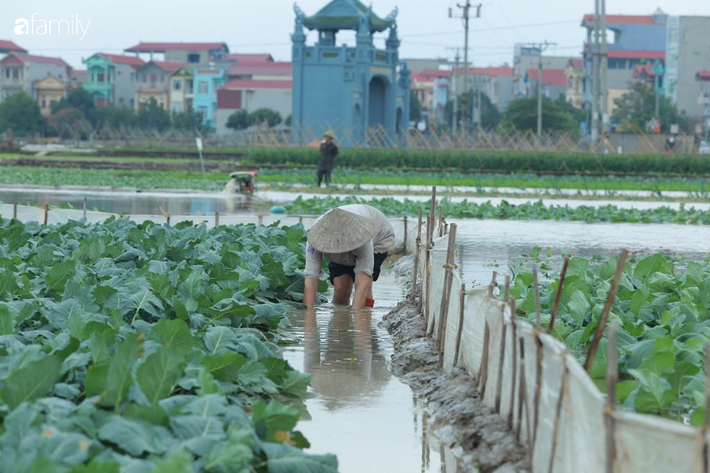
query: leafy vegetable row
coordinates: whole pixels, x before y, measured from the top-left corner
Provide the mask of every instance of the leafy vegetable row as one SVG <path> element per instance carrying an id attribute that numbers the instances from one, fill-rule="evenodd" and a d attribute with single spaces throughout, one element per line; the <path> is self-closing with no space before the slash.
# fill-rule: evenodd
<path id="1" fill-rule="evenodd" d="M 646 174 L 651 173 L 674 174 L 710 174 L 710 160 L 703 156 L 689 155 L 624 155 L 580 153 L 470 151 L 385 149 L 359 149 L 347 148 L 338 155 L 337 162 L 340 166 L 361 169 L 438 169 L 497 172 L 511 172 L 614 173 Z M 277 164 L 316 165 L 318 160 L 317 150 L 306 148 L 254 148 L 246 151 L 246 158 L 258 165 Z"/>
<path id="2" fill-rule="evenodd" d="M 337 469 L 336 457 L 305 455 L 302 450 L 309 442 L 295 429 L 300 410 L 291 406 L 305 393 L 311 377 L 294 370 L 280 356 L 277 343 L 284 340 L 286 300 L 299 300 L 303 281 L 296 269 L 302 267 L 304 231 L 299 227 L 222 226 L 209 232 L 204 226 L 139 224 L 112 218 L 102 224 L 90 225 L 74 222 L 52 227 L 2 220 L 0 226 L 0 457 L 3 472 L 225 472 L 331 472 Z"/>
<path id="3" fill-rule="evenodd" d="M 700 425 L 704 421 L 705 400 L 704 349 L 710 339 L 710 261 L 694 262 L 673 259 L 663 254 L 656 254 L 638 259 L 632 259 L 626 266 L 607 322 L 618 326 L 618 363 L 621 380 L 617 386 L 617 398 L 626 408 L 640 412 L 660 414 L 680 419 L 690 418 L 693 424 Z M 563 286 L 558 314 L 552 333 L 584 359 L 608 293 L 618 260 L 614 258 L 602 262 L 576 257 L 571 259 Z M 519 316 L 535 321 L 535 306 L 532 271 L 525 267 L 516 275 L 510 294 L 515 298 Z M 559 286 L 559 271 L 546 262 L 541 267 L 540 299 L 543 325 L 548 326 L 550 309 Z M 601 342 L 590 373 L 593 378 L 604 378 L 607 364 L 607 341 L 605 337 Z"/>
<path id="4" fill-rule="evenodd" d="M 678 210 L 666 206 L 648 209 L 621 208 L 611 204 L 597 207 L 585 206 L 571 207 L 567 205 L 546 205 L 541 201 L 524 203 L 516 205 L 503 201 L 497 205 L 490 202 L 478 203 L 466 201 L 452 202 L 447 199 L 442 199 L 443 214 L 451 218 L 501 219 L 520 220 L 545 220 L 594 222 L 633 223 L 641 223 L 710 224 L 710 212 L 696 209 L 692 207 L 687 208 L 682 203 Z M 407 199 L 401 200 L 390 198 L 365 199 L 356 197 L 330 197 L 305 199 L 298 197 L 295 201 L 284 206 L 289 214 L 320 214 L 333 207 L 355 203 L 368 203 L 390 216 L 416 215 L 420 209 L 425 214 L 429 212 L 431 207 L 430 201 L 414 201 Z"/>

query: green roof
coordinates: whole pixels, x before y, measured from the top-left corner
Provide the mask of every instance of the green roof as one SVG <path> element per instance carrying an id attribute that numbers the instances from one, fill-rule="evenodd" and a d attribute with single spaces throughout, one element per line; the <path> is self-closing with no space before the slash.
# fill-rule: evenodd
<path id="1" fill-rule="evenodd" d="M 363 3 L 358 0 L 333 0 L 314 15 L 304 18 L 303 25 L 307 28 L 313 30 L 339 30 L 343 29 L 358 30 L 361 17 L 369 13 L 368 17 L 370 30 L 381 32 L 392 26 L 395 22 L 393 17 L 384 19 L 371 12 Z"/>

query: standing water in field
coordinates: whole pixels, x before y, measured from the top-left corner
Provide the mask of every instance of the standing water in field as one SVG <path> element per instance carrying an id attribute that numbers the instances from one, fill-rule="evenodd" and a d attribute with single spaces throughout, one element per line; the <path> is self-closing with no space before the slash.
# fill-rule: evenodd
<path id="1" fill-rule="evenodd" d="M 313 374 L 311 386 L 313 396 L 304 401 L 311 420 L 299 422 L 299 428 L 313 445 L 310 453 L 333 453 L 338 455 L 340 472 L 420 472 L 457 471 L 450 451 L 443 450 L 426 431 L 427 418 L 423 406 L 418 405 L 410 388 L 390 373 L 389 368 L 393 347 L 387 331 L 379 326 L 382 317 L 392 309 L 405 297 L 390 268 L 384 268 L 380 278 L 373 286 L 376 303 L 374 310 L 353 312 L 346 307 L 336 307 L 331 304 L 319 305 L 315 310 L 295 311 L 290 314 L 293 333 L 302 339 L 302 344 L 284 349 L 284 356 L 294 368 Z"/>

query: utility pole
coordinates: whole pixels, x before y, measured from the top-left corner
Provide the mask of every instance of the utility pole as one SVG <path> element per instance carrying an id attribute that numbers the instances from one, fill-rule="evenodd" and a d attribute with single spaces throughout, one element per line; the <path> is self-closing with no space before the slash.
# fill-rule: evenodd
<path id="1" fill-rule="evenodd" d="M 471 5 L 470 0 L 466 0 L 466 4 L 457 4 L 457 7 L 463 10 L 463 15 L 465 35 L 464 42 L 464 63 L 463 80 L 464 82 L 462 104 L 462 121 L 461 126 L 462 132 L 466 135 L 468 131 L 467 117 L 468 111 L 468 93 L 469 87 L 468 80 L 469 58 L 469 29 L 470 11 L 472 7 L 476 7 L 476 18 L 480 18 L 480 15 L 482 4 L 475 5 Z M 449 11 L 449 17 L 454 18 L 453 13 L 451 9 Z"/>
<path id="2" fill-rule="evenodd" d="M 455 64 L 451 76 L 451 94 L 453 97 L 453 105 L 452 128 L 452 132 L 455 136 L 457 132 L 458 112 L 457 80 L 457 71 L 459 67 L 460 53 L 460 47 L 453 48 L 449 47 L 448 49 L 455 51 Z"/>
<path id="3" fill-rule="evenodd" d="M 538 138 L 542 139 L 542 105 L 543 101 L 542 98 L 543 76 L 543 53 L 548 47 L 556 45 L 556 43 L 546 41 L 539 43 L 530 43 L 525 46 L 534 48 L 538 50 L 538 59 L 539 57 L 538 66 L 537 103 L 537 134 Z"/>
<path id="4" fill-rule="evenodd" d="M 592 79 L 591 130 L 591 142 L 593 149 L 597 145 L 599 137 L 599 93 L 600 87 L 599 67 L 600 37 L 599 32 L 600 0 L 595 0 L 594 21 L 594 27 L 592 51 Z"/>
<path id="5" fill-rule="evenodd" d="M 601 39 L 602 41 L 600 55 L 600 66 L 601 70 L 600 75 L 601 116 L 600 133 L 600 137 L 609 130 L 608 77 L 608 48 L 606 6 L 606 0 L 599 0 L 600 4 Z"/>

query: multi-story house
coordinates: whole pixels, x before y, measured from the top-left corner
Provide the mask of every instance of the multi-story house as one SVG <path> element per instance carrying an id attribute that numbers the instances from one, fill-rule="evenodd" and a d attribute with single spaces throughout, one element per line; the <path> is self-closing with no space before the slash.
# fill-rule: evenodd
<path id="1" fill-rule="evenodd" d="M 690 16 L 668 17 L 667 27 L 665 92 L 672 102 L 677 105 L 678 110 L 697 120 L 701 119 L 707 109 L 705 102 L 705 94 L 709 93 L 706 81 L 698 80 L 698 74 L 703 71 L 710 70 L 710 35 L 707 30 L 710 25 L 710 17 Z"/>
<path id="2" fill-rule="evenodd" d="M 633 80 L 633 76 L 636 66 L 655 61 L 665 59 L 667 15 L 659 10 L 651 15 L 607 15 L 606 19 L 607 27 L 607 61 L 608 107 L 610 115 L 614 106 L 614 101 L 629 90 Z M 583 53 L 584 81 L 583 85 L 585 105 L 587 109 L 591 109 L 592 93 L 592 78 L 594 47 L 594 15 L 588 14 L 583 17 L 582 26 L 588 31 Z"/>
<path id="3" fill-rule="evenodd" d="M 416 95 L 420 103 L 428 121 L 436 124 L 445 122 L 445 106 L 449 98 L 449 82 L 451 75 L 451 71 L 432 69 L 428 69 L 417 72 L 411 74 L 411 93 Z"/>
<path id="4" fill-rule="evenodd" d="M 27 53 L 29 52 L 12 41 L 6 40 L 0 40 L 0 58 L 7 54 L 12 52 L 23 53 Z"/>
<path id="5" fill-rule="evenodd" d="M 161 108 L 169 110 L 169 93 L 170 75 L 186 65 L 186 63 L 161 61 L 150 61 L 142 66 L 137 70 L 136 91 L 135 104 L 136 110 L 140 110 L 142 105 L 154 99 Z"/>
<path id="6" fill-rule="evenodd" d="M 169 108 L 172 113 L 182 113 L 193 111 L 194 95 L 194 67 L 182 67 L 170 75 L 169 92 Z"/>
<path id="7" fill-rule="evenodd" d="M 164 61 L 185 63 L 197 67 L 206 67 L 213 63 L 218 63 L 223 61 L 229 50 L 226 44 L 221 42 L 207 43 L 162 42 L 142 42 L 137 45 L 126 49 L 125 52 L 139 54 L 147 54 L 150 62 L 154 60 L 154 54 L 161 54 Z"/>
<path id="8" fill-rule="evenodd" d="M 565 69 L 543 69 L 542 74 L 542 95 L 552 100 L 565 99 L 567 91 L 567 79 Z M 525 82 L 527 85 L 526 97 L 531 98 L 537 96 L 537 89 L 540 84 L 539 75 L 539 69 L 535 68 L 528 69 Z"/>
<path id="9" fill-rule="evenodd" d="M 468 90 L 475 92 L 479 91 L 486 94 L 494 105 L 501 111 L 505 110 L 510 102 L 513 98 L 513 79 L 514 69 L 506 65 L 496 67 L 479 67 L 469 68 L 468 73 Z M 457 96 L 461 96 L 464 92 L 464 79 L 463 68 L 454 70 L 451 93 Z M 477 113 L 475 109 L 473 113 Z"/>
<path id="10" fill-rule="evenodd" d="M 576 58 L 569 56 L 554 56 L 543 53 L 541 58 L 539 48 L 518 43 L 517 42 L 514 46 L 513 77 L 513 98 L 523 98 L 528 96 L 530 92 L 529 82 L 526 82 L 526 76 L 529 81 L 528 71 L 531 69 L 538 69 L 540 60 L 542 59 L 542 69 L 565 69 L 570 61 Z"/>
<path id="11" fill-rule="evenodd" d="M 193 106 L 195 111 L 199 112 L 202 116 L 205 124 L 215 129 L 216 125 L 217 92 L 220 87 L 226 83 L 226 74 L 224 69 L 213 69 L 195 68 L 194 73 Z"/>
<path id="12" fill-rule="evenodd" d="M 10 52 L 0 62 L 0 101 L 17 92 L 23 90 L 36 99 L 37 95 L 33 87 L 36 81 L 51 76 L 64 83 L 69 82 L 71 75 L 71 67 L 63 60 L 59 58 L 31 55 L 22 53 Z"/>
<path id="13" fill-rule="evenodd" d="M 82 62 L 87 65 L 88 78 L 83 87 L 93 95 L 99 108 L 112 105 L 135 108 L 136 71 L 145 64 L 141 58 L 101 53 L 97 53 Z"/>
<path id="14" fill-rule="evenodd" d="M 255 80 L 259 81 L 264 80 L 289 81 L 293 81 L 293 64 L 290 62 L 248 62 L 244 61 L 228 68 L 227 75 L 229 80 L 238 79 Z"/>
<path id="15" fill-rule="evenodd" d="M 62 81 L 52 76 L 47 76 L 45 78 L 35 81 L 33 86 L 40 111 L 43 116 L 48 117 L 52 114 L 52 107 L 65 97 L 69 83 L 65 81 Z"/>
<path id="16" fill-rule="evenodd" d="M 566 101 L 573 105 L 576 108 L 583 108 L 584 103 L 583 88 L 583 64 L 582 59 L 570 59 L 565 70 L 565 76 L 567 81 L 565 95 Z"/>

